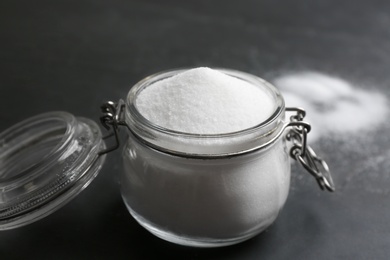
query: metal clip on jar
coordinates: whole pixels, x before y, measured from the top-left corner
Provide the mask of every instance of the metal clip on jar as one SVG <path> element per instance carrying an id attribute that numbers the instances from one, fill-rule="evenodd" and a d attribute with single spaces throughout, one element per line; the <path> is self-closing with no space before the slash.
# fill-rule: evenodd
<path id="1" fill-rule="evenodd" d="M 114 145 L 106 149 L 99 130 L 93 122 L 61 112 L 45 114 L 27 120 L 0 134 L 0 156 L 2 169 L 0 173 L 0 229 L 9 229 L 28 224 L 45 216 L 66 203 L 89 184 L 103 164 L 105 154 L 119 147 L 118 132 L 121 126 L 127 127 L 129 135 L 123 150 L 124 171 L 121 176 L 121 188 L 123 200 L 132 216 L 145 228 L 160 238 L 182 245 L 205 247 L 213 247 L 231 245 L 251 238 L 272 224 L 286 201 L 290 184 L 290 156 L 298 161 L 317 181 L 321 189 L 334 191 L 334 185 L 327 165 L 307 144 L 307 135 L 310 131 L 310 125 L 304 121 L 305 111 L 298 108 L 285 108 L 284 101 L 279 91 L 270 84 L 259 78 L 242 72 L 230 70 L 219 70 L 229 75 L 248 82 L 267 92 L 275 102 L 275 110 L 271 117 L 254 127 L 233 133 L 209 135 L 190 134 L 166 129 L 154 124 L 142 116 L 135 105 L 136 98 L 147 86 L 182 72 L 176 70 L 153 75 L 141 81 L 131 89 L 125 102 L 121 100 L 117 103 L 109 102 L 102 106 L 103 114 L 101 122 L 114 136 Z M 286 120 L 286 113 L 293 114 Z"/>

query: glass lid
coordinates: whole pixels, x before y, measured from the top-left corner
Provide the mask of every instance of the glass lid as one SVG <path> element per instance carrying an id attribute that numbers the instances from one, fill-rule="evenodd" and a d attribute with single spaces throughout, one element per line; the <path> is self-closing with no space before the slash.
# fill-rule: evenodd
<path id="1" fill-rule="evenodd" d="M 76 117 L 66 112 L 50 112 L 29 118 L 11 127 L 0 134 L 0 230 L 11 229 L 28 224 L 44 217 L 63 206 L 89 185 L 96 176 L 104 163 L 105 156 L 99 154 L 105 147 L 99 127 L 95 122 L 85 118 Z"/>

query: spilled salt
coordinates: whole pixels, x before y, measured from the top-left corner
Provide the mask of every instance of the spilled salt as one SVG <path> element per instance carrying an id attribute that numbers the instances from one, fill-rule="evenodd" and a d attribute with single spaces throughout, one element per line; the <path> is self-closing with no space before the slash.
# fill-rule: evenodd
<path id="1" fill-rule="evenodd" d="M 149 86 L 142 91 L 137 98 L 136 102 L 136 106 L 140 113 L 147 119 L 155 124 L 165 128 L 181 132 L 200 134 L 218 134 L 238 131 L 253 127 L 261 123 L 271 116 L 275 109 L 275 105 L 273 100 L 269 94 L 257 86 L 245 81 L 225 74 L 216 70 L 202 67 L 189 70 L 169 78 L 157 82 Z"/>
<path id="2" fill-rule="evenodd" d="M 287 106 L 296 106 L 304 108 L 307 112 L 307 121 L 311 123 L 313 127 L 309 137 L 311 142 L 319 138 L 331 134 L 352 134 L 367 130 L 374 129 L 386 119 L 388 112 L 387 100 L 385 96 L 378 92 L 361 89 L 342 79 L 315 72 L 300 72 L 302 73 L 289 74 L 279 77 L 274 80 L 274 84 L 280 89 L 285 99 Z"/>

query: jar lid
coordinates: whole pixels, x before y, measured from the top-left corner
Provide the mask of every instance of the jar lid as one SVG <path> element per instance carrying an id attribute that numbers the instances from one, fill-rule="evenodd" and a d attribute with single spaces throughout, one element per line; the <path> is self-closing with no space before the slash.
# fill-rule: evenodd
<path id="1" fill-rule="evenodd" d="M 101 168 L 105 160 L 105 156 L 99 154 L 105 147 L 101 132 L 97 124 L 91 120 L 74 116 L 66 112 L 50 112 L 29 118 L 11 127 L 0 134 L 0 230 L 10 229 L 22 226 L 43 218 L 64 205 L 85 189 L 96 176 Z"/>

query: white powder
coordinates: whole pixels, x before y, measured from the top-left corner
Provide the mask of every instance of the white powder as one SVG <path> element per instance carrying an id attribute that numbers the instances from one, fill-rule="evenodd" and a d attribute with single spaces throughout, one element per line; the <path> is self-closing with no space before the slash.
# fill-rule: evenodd
<path id="1" fill-rule="evenodd" d="M 200 134 L 218 134 L 238 131 L 253 127 L 261 123 L 271 116 L 275 108 L 274 102 L 269 94 L 260 88 L 242 80 L 227 75 L 221 72 L 207 68 L 196 68 L 157 82 L 149 86 L 140 93 L 136 101 L 136 107 L 145 118 L 154 123 L 165 128 L 182 132 Z"/>
<path id="2" fill-rule="evenodd" d="M 313 127 L 309 137 L 309 141 L 315 140 L 322 136 L 329 134 L 333 134 L 337 135 L 357 133 L 375 128 L 386 119 L 388 111 L 387 100 L 385 96 L 377 92 L 360 89 L 341 79 L 314 72 L 303 72 L 294 74 L 285 75 L 275 79 L 274 83 L 282 91 L 287 106 L 296 106 L 304 108 L 307 112 L 307 121 L 311 123 Z"/>

